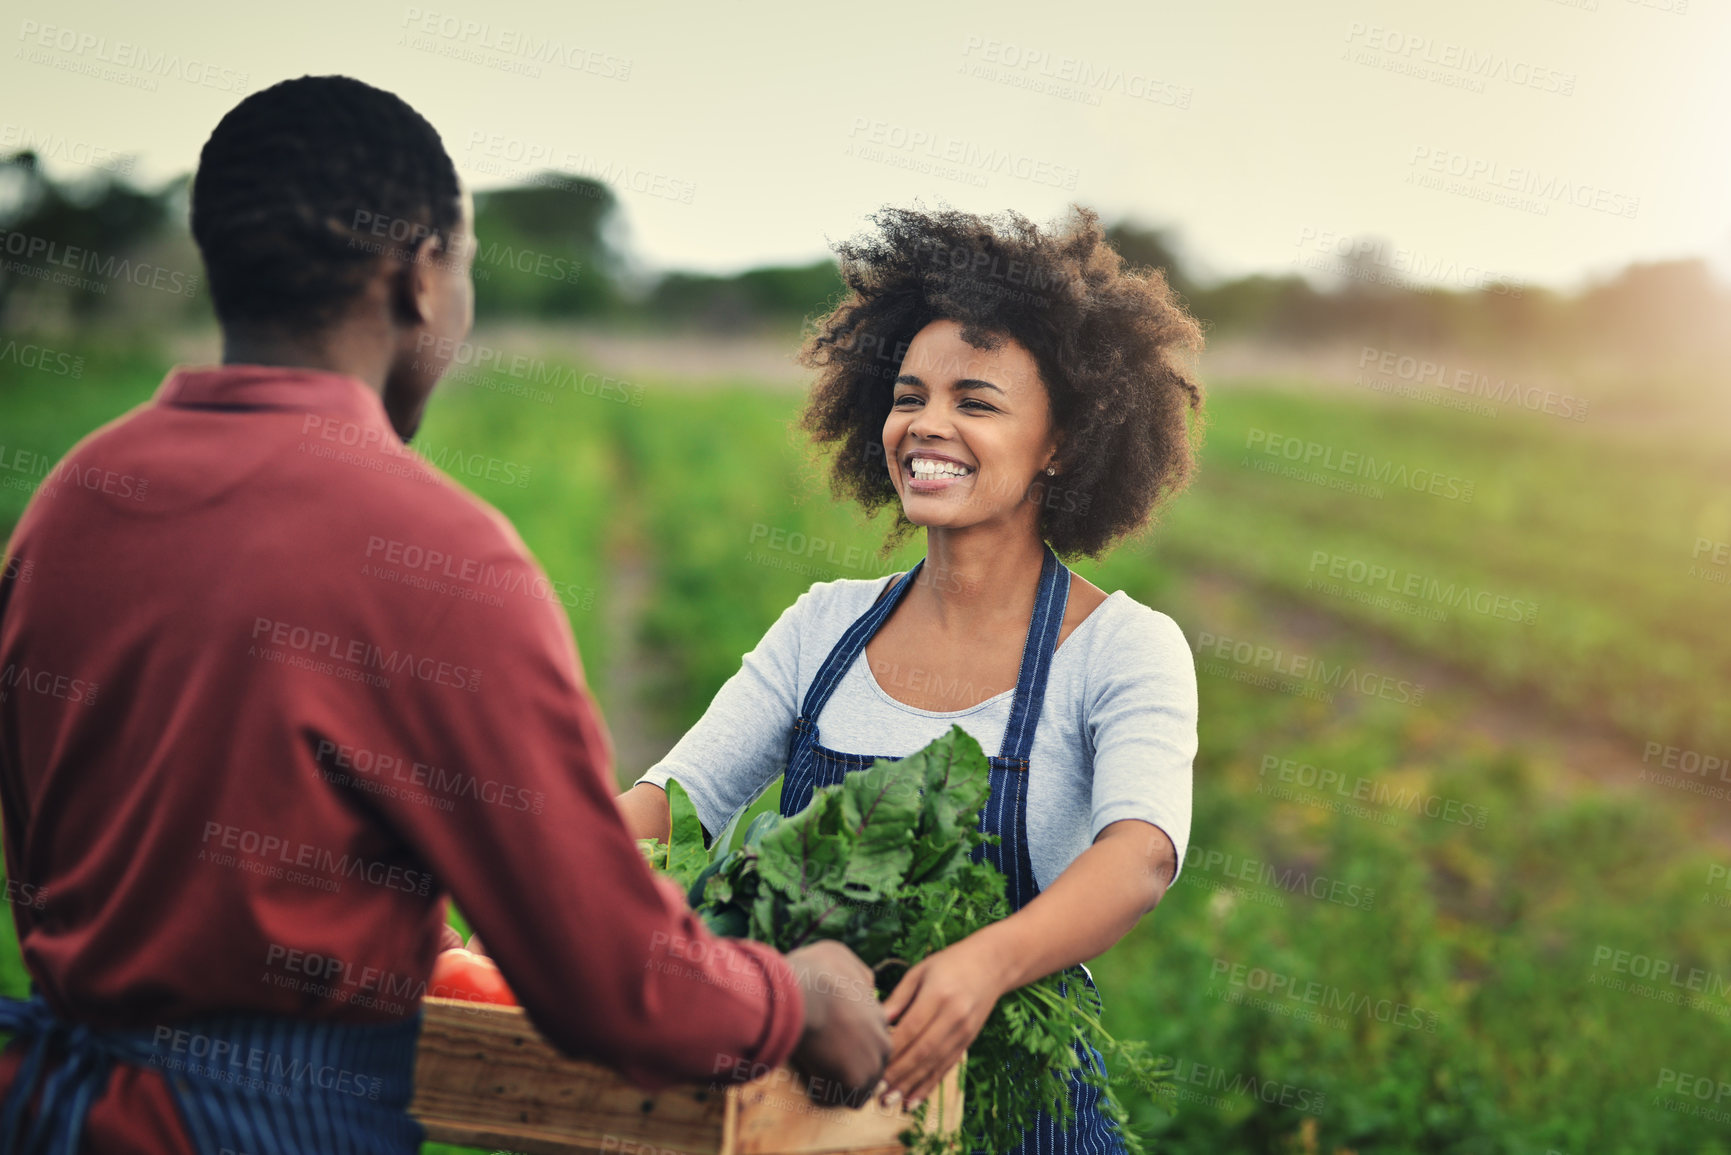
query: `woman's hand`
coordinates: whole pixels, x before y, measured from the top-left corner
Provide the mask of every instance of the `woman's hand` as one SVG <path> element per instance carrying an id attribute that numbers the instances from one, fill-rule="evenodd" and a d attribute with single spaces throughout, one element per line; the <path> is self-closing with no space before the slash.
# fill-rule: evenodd
<path id="1" fill-rule="evenodd" d="M 1005 992 L 1003 968 L 994 959 L 990 941 L 977 934 L 927 957 L 909 970 L 886 999 L 883 1008 L 887 1019 L 894 1025 L 892 1058 L 884 1077 L 889 1092 L 900 1092 L 906 1106 L 915 1106 L 929 1094 L 977 1036 L 999 997 Z"/>
<path id="2" fill-rule="evenodd" d="M 885 1081 L 911 1107 L 924 1099 L 977 1036 L 998 998 L 1007 992 L 1069 966 L 1098 956 L 1121 939 L 1162 897 L 1177 868 L 1173 844 L 1161 829 L 1137 818 L 1111 822 L 1056 880 L 1017 912 L 924 959 L 909 970 L 882 1005 L 892 1025 L 893 1050 Z"/>

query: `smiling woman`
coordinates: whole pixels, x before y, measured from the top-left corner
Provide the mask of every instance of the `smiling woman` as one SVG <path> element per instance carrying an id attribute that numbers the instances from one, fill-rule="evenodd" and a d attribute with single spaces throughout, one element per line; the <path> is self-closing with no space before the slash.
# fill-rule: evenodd
<path id="1" fill-rule="evenodd" d="M 878 233 L 838 246 L 849 297 L 819 323 L 801 356 L 819 375 L 802 424 L 818 444 L 836 446 L 831 479 L 836 496 L 857 501 L 869 512 L 905 497 L 898 471 L 886 469 L 888 420 L 905 402 L 902 381 L 917 390 L 959 385 L 978 400 L 969 409 L 992 407 L 1012 386 L 1035 384 L 1054 447 L 1020 485 L 1010 476 L 980 480 L 993 501 L 1026 499 L 1042 536 L 1061 555 L 1097 556 L 1118 539 L 1143 527 L 1161 501 L 1185 487 L 1194 467 L 1192 440 L 1202 408 L 1202 390 L 1176 354 L 1201 348 L 1200 327 L 1176 300 L 1161 269 L 1129 271 L 1105 239 L 1094 212 L 1078 207 L 1062 232 L 1043 232 L 1012 212 L 999 221 L 958 212 L 887 209 L 877 214 Z M 889 547 L 923 523 L 903 505 Z M 917 365 L 906 364 L 917 342 L 923 344 Z"/>
<path id="2" fill-rule="evenodd" d="M 909 1102 L 921 1101 L 977 1035 L 1001 995 L 1057 971 L 1095 993 L 1084 962 L 1107 950 L 1159 902 L 1178 872 L 1189 831 L 1197 707 L 1194 667 L 1182 632 L 1166 614 L 1073 576 L 1058 554 L 1094 555 L 1148 523 L 1156 505 L 1188 481 L 1201 388 L 1169 355 L 1199 343 L 1199 330 L 1156 271 L 1128 272 L 1083 208 L 1061 232 L 1043 233 L 1015 214 L 997 221 L 954 212 L 880 212 L 878 235 L 839 247 L 850 295 L 818 324 L 803 353 L 819 376 L 803 424 L 819 445 L 834 444 L 833 490 L 872 511 L 895 501 L 899 517 L 885 549 L 923 527 L 928 554 L 903 576 L 817 583 L 786 610 L 677 746 L 620 799 L 635 836 L 667 836 L 666 779 L 685 786 L 707 831 L 719 830 L 782 773 L 781 814 L 798 813 L 818 790 L 883 757 L 904 758 L 958 723 L 990 750 L 990 796 L 980 828 L 998 839 L 976 852 L 1004 873 L 1012 915 L 915 964 L 885 1000 L 895 1047 L 885 1082 Z M 1043 1114 L 1014 1150 L 1021 1153 L 1124 1150 L 1124 1137 L 1079 1074 L 1070 1087 L 1071 1122 Z"/>

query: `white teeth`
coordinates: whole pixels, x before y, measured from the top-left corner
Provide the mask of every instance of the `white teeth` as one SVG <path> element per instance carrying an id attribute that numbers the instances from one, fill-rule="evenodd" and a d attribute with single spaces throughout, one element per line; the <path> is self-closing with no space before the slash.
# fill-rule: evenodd
<path id="1" fill-rule="evenodd" d="M 927 480 L 951 477 L 965 477 L 970 471 L 964 466 L 951 462 L 925 458 L 914 458 L 910 463 L 910 471 L 915 478 Z"/>

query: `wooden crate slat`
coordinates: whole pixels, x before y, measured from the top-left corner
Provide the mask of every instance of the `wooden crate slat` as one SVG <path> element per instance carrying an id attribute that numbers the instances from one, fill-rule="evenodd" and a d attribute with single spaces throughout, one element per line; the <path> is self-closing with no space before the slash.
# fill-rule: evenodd
<path id="1" fill-rule="evenodd" d="M 802 1078 L 786 1066 L 755 1080 L 726 1088 L 676 1087 L 647 1094 L 606 1067 L 561 1056 L 535 1029 L 521 1009 L 428 997 L 417 1062 L 415 1096 L 410 1108 L 434 1141 L 548 1155 L 600 1152 L 622 1155 L 900 1155 L 899 1134 L 913 1123 L 904 1111 L 874 1105 L 852 1110 L 811 1102 Z M 959 1065 L 933 1094 L 930 1112 L 937 1128 L 953 1132 L 960 1123 Z"/>
<path id="2" fill-rule="evenodd" d="M 643 1092 L 603 1065 L 563 1057 L 536 1031 L 521 1009 L 428 998 L 416 1073 L 416 1093 L 410 1109 L 441 1141 L 477 1145 L 491 1143 L 535 1155 L 620 1149 L 624 1144 L 645 1144 L 691 1155 L 721 1155 L 725 1116 L 733 1108 L 725 1091 L 694 1087 L 669 1088 L 656 1093 Z"/>
<path id="3" fill-rule="evenodd" d="M 808 1097 L 805 1081 L 795 1072 L 785 1067 L 731 1091 L 738 1100 L 737 1144 L 728 1155 L 825 1155 L 844 1152 L 850 1155 L 902 1155 L 904 1148 L 897 1136 L 914 1124 L 910 1115 L 899 1107 L 880 1107 L 873 1101 L 857 1110 L 815 1103 Z M 959 1076 L 965 1057 L 932 1092 L 928 1118 L 936 1129 L 952 1133 L 960 1124 Z"/>

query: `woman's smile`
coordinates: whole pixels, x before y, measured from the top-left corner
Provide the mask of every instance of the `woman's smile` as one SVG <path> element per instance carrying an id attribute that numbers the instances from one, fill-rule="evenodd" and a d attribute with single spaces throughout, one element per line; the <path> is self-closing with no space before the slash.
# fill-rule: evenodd
<path id="1" fill-rule="evenodd" d="M 976 468 L 950 455 L 922 450 L 915 450 L 902 457 L 902 477 L 909 492 L 919 494 L 937 494 L 945 491 L 974 475 Z"/>

